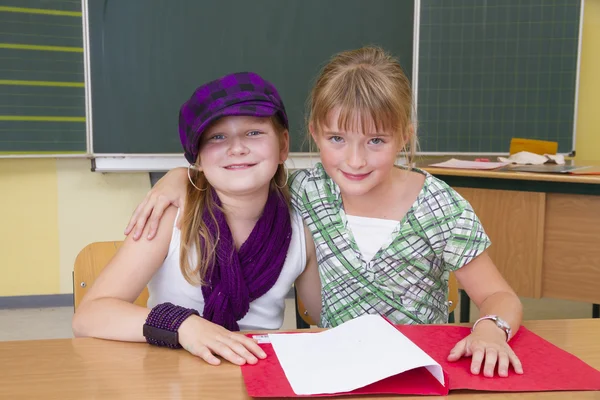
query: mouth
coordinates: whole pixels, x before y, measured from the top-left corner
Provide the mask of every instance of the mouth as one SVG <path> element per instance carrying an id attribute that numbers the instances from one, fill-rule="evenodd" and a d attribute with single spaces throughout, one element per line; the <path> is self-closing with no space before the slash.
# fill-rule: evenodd
<path id="1" fill-rule="evenodd" d="M 224 168 L 228 170 L 243 170 L 248 169 L 256 165 L 257 164 L 251 164 L 248 163 L 244 164 L 233 164 L 225 166 Z"/>
<path id="2" fill-rule="evenodd" d="M 370 171 L 369 173 L 361 174 L 352 174 L 342 171 L 342 173 L 347 179 L 355 181 L 359 181 L 364 179 L 368 177 L 370 175 Z"/>

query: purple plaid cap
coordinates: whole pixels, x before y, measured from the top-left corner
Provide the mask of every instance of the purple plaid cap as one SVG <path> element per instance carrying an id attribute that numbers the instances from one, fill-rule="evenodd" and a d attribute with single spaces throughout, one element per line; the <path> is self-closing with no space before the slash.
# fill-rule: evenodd
<path id="1" fill-rule="evenodd" d="M 179 117 L 179 132 L 186 159 L 192 164 L 196 162 L 199 148 L 200 138 L 205 129 L 214 121 L 225 116 L 241 116 L 270 117 L 276 114 L 280 117 L 281 122 L 288 130 L 288 121 L 284 105 L 275 87 L 256 73 L 248 72 L 241 72 L 228 75 L 207 83 L 197 88 L 190 99 L 181 106 Z"/>

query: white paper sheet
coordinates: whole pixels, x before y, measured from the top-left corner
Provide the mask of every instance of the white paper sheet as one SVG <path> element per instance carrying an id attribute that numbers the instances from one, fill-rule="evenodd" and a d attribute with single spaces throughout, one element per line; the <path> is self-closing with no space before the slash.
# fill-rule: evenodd
<path id="1" fill-rule="evenodd" d="M 365 315 L 349 321 L 335 328 L 318 333 L 282 334 L 268 334 L 272 344 L 285 374 L 294 392 L 299 395 L 328 394 L 350 391 L 415 368 L 426 367 L 441 384 L 445 385 L 442 368 L 439 364 L 379 315 Z"/>
<path id="2" fill-rule="evenodd" d="M 462 169 L 489 170 L 499 168 L 505 166 L 509 164 L 509 162 L 497 162 L 475 161 L 469 161 L 456 159 L 452 158 L 452 159 L 439 163 L 428 165 L 432 167 L 451 168 Z"/>

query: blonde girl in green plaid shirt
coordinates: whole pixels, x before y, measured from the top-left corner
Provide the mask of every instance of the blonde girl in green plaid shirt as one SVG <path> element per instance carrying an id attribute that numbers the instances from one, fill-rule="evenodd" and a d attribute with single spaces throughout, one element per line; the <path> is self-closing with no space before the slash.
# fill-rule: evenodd
<path id="1" fill-rule="evenodd" d="M 521 325 L 522 307 L 519 299 L 498 271 L 487 252 L 490 242 L 469 203 L 443 182 L 417 168 L 395 166 L 398 155 L 406 155 L 411 166 L 416 145 L 415 127 L 412 119 L 412 94 L 409 80 L 396 60 L 379 48 L 368 47 L 336 54 L 321 72 L 310 95 L 308 121 L 309 134 L 320 152 L 321 162 L 311 169 L 295 171 L 290 178 L 292 205 L 301 214 L 314 239 L 322 285 L 322 309 L 319 325 L 330 327 L 364 314 L 380 314 L 398 324 L 426 324 L 447 322 L 448 275 L 452 271 L 461 285 L 480 310 L 481 316 L 471 333 L 453 348 L 447 358 L 452 361 L 471 356 L 471 373 L 476 374 L 507 376 L 510 364 L 516 373 L 523 373 L 521 363 L 507 343 Z M 185 170 L 173 170 L 150 193 L 134 214 L 126 232 L 138 237 L 149 216 L 152 233 L 164 208 L 170 204 L 182 204 Z M 367 256 L 360 248 L 379 248 Z"/>

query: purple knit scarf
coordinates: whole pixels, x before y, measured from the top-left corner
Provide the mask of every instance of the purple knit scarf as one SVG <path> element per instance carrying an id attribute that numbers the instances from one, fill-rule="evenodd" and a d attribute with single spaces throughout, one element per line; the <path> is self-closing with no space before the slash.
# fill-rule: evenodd
<path id="1" fill-rule="evenodd" d="M 278 279 L 285 261 L 291 239 L 292 232 L 289 208 L 283 198 L 274 191 L 271 191 L 262 214 L 246 241 L 236 250 L 233 238 L 224 214 L 220 209 L 213 209 L 220 233 L 216 249 L 215 262 L 208 271 L 206 278 L 207 285 L 202 287 L 205 304 L 202 317 L 233 331 L 239 331 L 238 321 L 244 317 L 249 309 L 249 303 L 268 292 Z M 204 221 L 212 232 L 216 233 L 216 226 L 206 209 L 203 215 Z M 222 206 L 218 196 L 213 190 L 213 198 L 216 204 Z"/>

